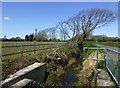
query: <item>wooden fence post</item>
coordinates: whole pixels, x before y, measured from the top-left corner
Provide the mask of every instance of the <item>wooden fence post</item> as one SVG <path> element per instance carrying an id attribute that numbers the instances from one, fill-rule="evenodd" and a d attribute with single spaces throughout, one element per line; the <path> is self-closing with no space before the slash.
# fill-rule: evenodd
<path id="1" fill-rule="evenodd" d="M 23 56 L 23 45 L 21 43 L 21 56 Z"/>
<path id="2" fill-rule="evenodd" d="M 52 50 L 52 44 L 50 44 L 50 50 Z"/>
<path id="3" fill-rule="evenodd" d="M 36 48 L 35 43 L 33 43 L 34 51 L 34 55 L 35 53 L 35 46 Z"/>
<path id="4" fill-rule="evenodd" d="M 43 50 L 46 49 L 46 45 L 45 43 Z"/>

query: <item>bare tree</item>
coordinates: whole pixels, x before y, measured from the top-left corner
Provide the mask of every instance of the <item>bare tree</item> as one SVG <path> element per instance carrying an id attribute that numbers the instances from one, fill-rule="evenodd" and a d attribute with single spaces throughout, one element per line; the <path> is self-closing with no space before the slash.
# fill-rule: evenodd
<path id="1" fill-rule="evenodd" d="M 63 22 L 59 22 L 58 26 L 57 24 L 56 27 L 57 28 L 61 31 L 59 33 L 61 40 L 67 40 L 65 39 L 70 38 L 69 34 L 69 30 L 68 32 L 67 28 L 63 27 Z"/>
<path id="2" fill-rule="evenodd" d="M 47 30 L 45 29 L 43 30 L 41 30 L 37 33 L 36 38 L 37 41 L 43 41 L 48 39 L 47 34 Z"/>
<path id="3" fill-rule="evenodd" d="M 53 39 L 57 37 L 57 35 L 56 31 L 57 31 L 55 27 L 51 27 L 53 28 L 50 28 L 52 37 L 51 38 Z"/>
<path id="4" fill-rule="evenodd" d="M 47 28 L 48 32 L 47 30 L 49 38 L 50 40 L 55 39 L 57 39 L 57 31 L 56 27 L 50 27 L 52 28 Z"/>
<path id="5" fill-rule="evenodd" d="M 81 11 L 77 14 L 65 21 L 59 22 L 59 24 L 58 28 L 63 31 L 64 30 L 68 30 L 69 32 L 69 33 L 65 31 L 63 33 L 67 35 L 71 40 L 74 44 L 76 42 L 78 45 L 79 50 L 80 48 L 80 53 L 83 54 L 83 49 L 84 41 L 85 41 L 88 36 L 89 38 L 89 36 L 93 30 L 99 28 L 108 24 L 114 21 L 115 21 L 116 15 L 115 17 L 115 13 L 109 10 L 105 9 L 86 9 L 88 10 L 83 10 Z M 80 59 L 82 59 L 81 57 Z"/>

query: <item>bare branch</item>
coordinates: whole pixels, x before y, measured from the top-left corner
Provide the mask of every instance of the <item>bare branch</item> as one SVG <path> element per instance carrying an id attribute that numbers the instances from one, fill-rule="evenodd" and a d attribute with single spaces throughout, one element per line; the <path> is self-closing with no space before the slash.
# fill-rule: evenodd
<path id="1" fill-rule="evenodd" d="M 93 30 L 104 26 L 114 21 L 115 21 L 116 16 L 114 15 L 116 14 L 111 11 L 106 9 L 89 9 L 81 11 L 76 15 L 75 15 L 67 20 L 60 23 L 59 22 L 60 28 L 63 32 L 63 30 L 69 30 L 69 33 L 70 31 L 72 35 L 69 35 L 68 33 L 64 31 L 64 33 L 70 37 L 71 36 L 71 38 L 75 38 L 73 37 L 77 38 L 82 37 L 81 40 L 84 41 L 85 41 L 85 40 Z"/>

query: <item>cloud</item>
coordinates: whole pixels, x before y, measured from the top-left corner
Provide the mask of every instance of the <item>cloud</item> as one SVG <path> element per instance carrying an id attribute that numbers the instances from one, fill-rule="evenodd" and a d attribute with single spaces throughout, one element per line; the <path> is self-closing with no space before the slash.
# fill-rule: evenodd
<path id="1" fill-rule="evenodd" d="M 10 20 L 10 18 L 8 17 L 4 17 L 5 20 Z"/>

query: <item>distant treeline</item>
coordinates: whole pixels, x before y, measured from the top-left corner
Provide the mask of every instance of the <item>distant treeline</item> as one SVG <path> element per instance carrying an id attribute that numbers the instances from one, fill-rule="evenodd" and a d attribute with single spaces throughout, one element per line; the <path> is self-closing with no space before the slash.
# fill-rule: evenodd
<path id="1" fill-rule="evenodd" d="M 25 39 L 19 38 L 21 37 L 9 38 L 11 39 L 4 38 L 0 39 L 0 40 L 5 41 L 36 41 L 40 42 L 40 41 L 45 42 L 49 41 L 48 42 L 50 41 L 51 43 L 52 41 L 55 42 L 63 42 L 68 40 L 63 40 L 55 38 L 50 39 L 46 38 L 43 37 L 39 38 L 39 40 L 35 38 L 34 38 L 33 34 L 29 34 L 31 35 L 27 35 L 26 34 Z M 97 35 L 99 36 L 92 36 L 87 39 L 87 41 L 91 41 L 104 42 L 110 41 L 113 42 L 118 42 L 119 41 L 120 43 L 120 38 L 116 37 L 112 37 L 102 36 Z"/>
<path id="2" fill-rule="evenodd" d="M 40 42 L 40 41 L 43 42 L 50 42 L 48 41 L 53 42 L 64 42 L 64 40 L 56 39 L 57 38 L 51 39 L 43 39 L 43 38 L 40 40 L 39 41 L 37 40 L 34 38 L 33 39 L 33 35 L 26 35 L 25 39 L 19 38 L 21 37 L 9 38 L 11 39 L 5 38 L 0 38 L 0 41 L 9 41 L 7 42 L 12 41 L 35 41 Z"/>
<path id="3" fill-rule="evenodd" d="M 15 37 L 17 38 L 9 38 L 11 39 L 4 38 L 0 39 L 0 40 L 5 41 L 23 41 L 25 40 L 19 37 Z"/>
<path id="4" fill-rule="evenodd" d="M 112 42 L 116 42 L 120 41 L 120 38 L 116 37 L 112 37 L 102 36 L 92 36 L 88 38 L 87 41 L 91 41 L 104 42 L 111 41 Z"/>

